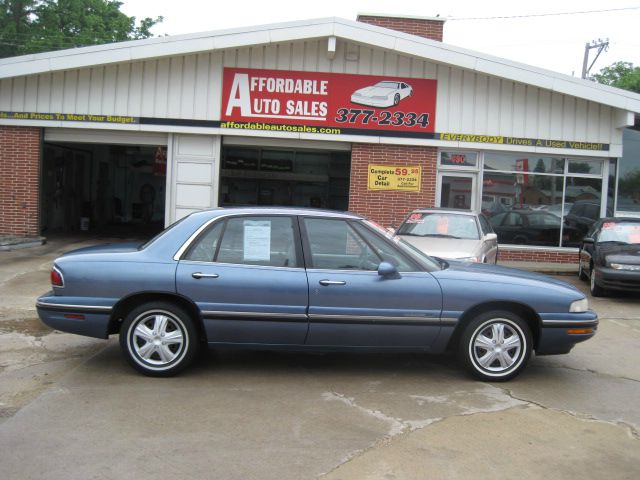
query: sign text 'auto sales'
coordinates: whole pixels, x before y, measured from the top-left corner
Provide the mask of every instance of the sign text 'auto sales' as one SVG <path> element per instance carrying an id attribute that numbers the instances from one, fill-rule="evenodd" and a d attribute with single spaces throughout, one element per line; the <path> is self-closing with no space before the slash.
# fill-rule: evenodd
<path id="1" fill-rule="evenodd" d="M 301 127 L 311 127 L 300 131 L 320 133 L 354 133 L 373 134 L 377 131 L 393 131 L 434 132 L 436 93 L 436 81 L 423 79 L 329 73 L 271 70 L 224 68 L 221 121 L 226 128 L 246 128 L 267 129 L 274 125 L 293 125 Z"/>

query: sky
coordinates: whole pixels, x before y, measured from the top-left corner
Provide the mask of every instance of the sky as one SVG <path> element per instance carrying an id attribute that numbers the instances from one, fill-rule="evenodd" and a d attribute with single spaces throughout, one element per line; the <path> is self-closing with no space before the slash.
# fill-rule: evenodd
<path id="1" fill-rule="evenodd" d="M 389 0 L 326 0 L 313 2 L 281 0 L 239 0 L 235 1 L 197 0 L 122 0 L 121 10 L 128 15 L 138 18 L 164 16 L 164 21 L 152 29 L 154 35 L 173 35 L 325 17 L 336 17 L 355 20 L 358 13 L 392 14 L 431 17 L 439 16 L 447 19 L 444 28 L 444 42 L 457 46 L 574 76 L 581 76 L 585 44 L 598 39 L 609 40 L 609 50 L 602 53 L 591 69 L 592 74 L 617 61 L 628 61 L 640 67 L 640 37 L 637 33 L 640 22 L 640 0 L 554 0 L 519 1 L 437 0 L 404 0 L 397 2 Z M 591 61 L 595 55 L 595 48 L 591 53 Z M 486 17 L 519 17 L 515 18 L 491 18 Z M 598 11 L 594 13 L 577 12 Z"/>

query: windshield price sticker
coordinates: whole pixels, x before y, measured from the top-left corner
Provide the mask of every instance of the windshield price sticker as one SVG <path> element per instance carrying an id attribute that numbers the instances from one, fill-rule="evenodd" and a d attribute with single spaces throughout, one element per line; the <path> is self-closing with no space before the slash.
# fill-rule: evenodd
<path id="1" fill-rule="evenodd" d="M 412 213 L 408 218 L 405 223 L 410 224 L 420 224 L 424 223 L 424 215 L 420 213 Z"/>
<path id="2" fill-rule="evenodd" d="M 433 133 L 436 102 L 436 80 L 428 79 L 312 72 L 232 68 L 224 68 L 221 119 L 226 124 L 234 122 L 305 126 L 315 127 L 317 132 L 325 128 L 338 127 L 348 129 L 352 134 L 354 130 L 382 130 L 427 133 Z"/>
<path id="3" fill-rule="evenodd" d="M 368 190 L 375 190 L 399 191 L 414 192 L 421 192 L 421 166 L 394 166 L 376 165 L 370 164 L 368 171 Z"/>

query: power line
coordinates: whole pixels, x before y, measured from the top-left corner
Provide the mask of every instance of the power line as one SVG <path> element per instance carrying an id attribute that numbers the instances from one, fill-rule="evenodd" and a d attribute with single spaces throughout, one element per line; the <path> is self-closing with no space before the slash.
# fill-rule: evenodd
<path id="1" fill-rule="evenodd" d="M 541 17 L 575 15 L 584 14 L 601 13 L 634 10 L 640 9 L 639 5 L 634 7 L 628 7 L 611 9 L 591 10 L 582 11 L 564 12 L 533 14 L 522 15 L 504 16 L 478 17 L 446 17 L 447 21 L 485 20 L 508 19 Z"/>

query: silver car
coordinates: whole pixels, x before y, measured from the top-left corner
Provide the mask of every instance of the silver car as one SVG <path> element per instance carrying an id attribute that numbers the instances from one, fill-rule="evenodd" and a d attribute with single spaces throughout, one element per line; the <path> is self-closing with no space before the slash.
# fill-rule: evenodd
<path id="1" fill-rule="evenodd" d="M 498 246 L 497 237 L 488 221 L 484 215 L 464 210 L 433 208 L 416 210 L 410 213 L 397 230 L 396 235 L 431 256 L 454 260 L 496 264 L 498 255 Z"/>

